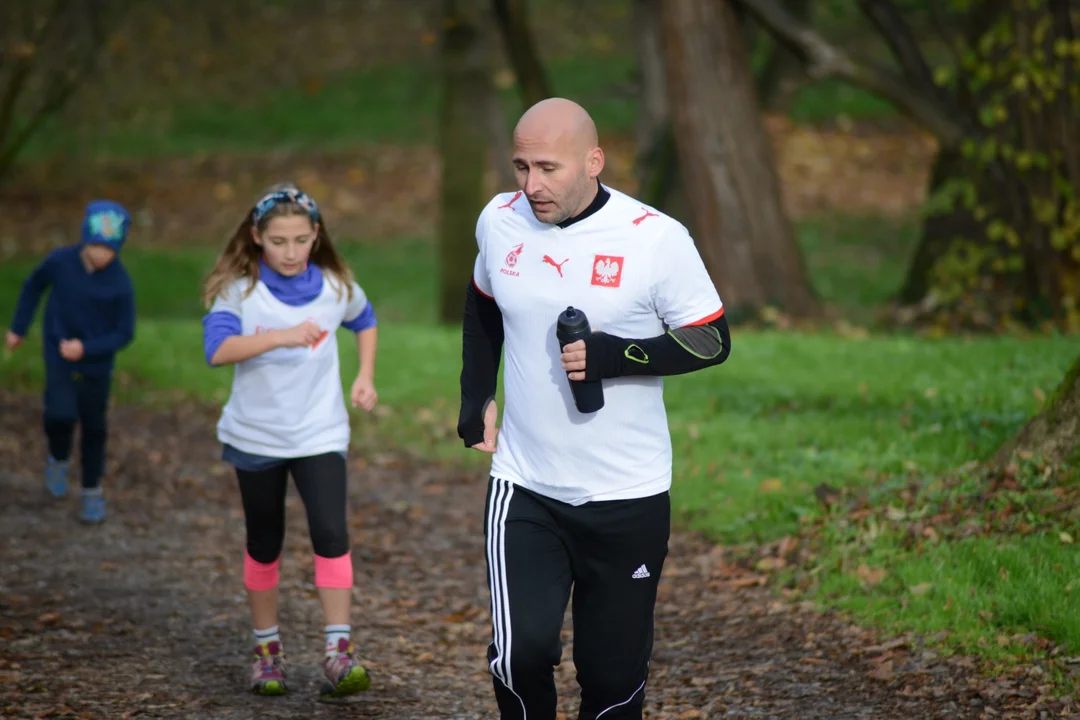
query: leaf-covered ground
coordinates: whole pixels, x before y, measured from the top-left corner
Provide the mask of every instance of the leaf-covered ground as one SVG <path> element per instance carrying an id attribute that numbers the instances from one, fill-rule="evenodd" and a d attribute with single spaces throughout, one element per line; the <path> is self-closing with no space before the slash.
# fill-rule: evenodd
<path id="1" fill-rule="evenodd" d="M 76 240 L 87 197 L 106 196 L 125 203 L 135 216 L 134 243 L 154 248 L 188 246 L 194 241 L 216 245 L 233 232 L 246 210 L 267 185 L 286 179 L 298 181 L 328 213 L 334 238 L 374 240 L 434 236 L 439 186 L 439 163 L 432 147 L 381 144 L 323 153 L 244 155 L 217 154 L 211 157 L 116 161 L 79 171 L 73 167 L 60 172 L 48 165 L 29 167 L 0 193 L 0 202 L 8 211 L 0 215 L 0 259 L 24 253 L 38 254 Z M 935 146 L 924 134 L 909 130 L 891 132 L 830 130 L 804 127 L 772 115 L 765 120 L 775 148 L 786 209 L 795 220 L 831 212 L 892 217 L 908 216 L 923 202 Z M 603 181 L 632 194 L 637 190 L 633 172 L 635 149 L 633 136 L 614 135 L 601 138 L 608 157 Z M 507 188 L 490 184 L 491 192 Z"/>
<path id="2" fill-rule="evenodd" d="M 282 573 L 282 630 L 291 661 L 294 692 L 286 698 L 255 698 L 246 693 L 250 631 L 241 581 L 243 525 L 233 478 L 216 459 L 215 409 L 180 405 L 166 412 L 120 406 L 113 411 L 107 492 L 111 516 L 102 527 L 83 527 L 73 519 L 74 501 L 47 501 L 38 475 L 44 449 L 38 397 L 0 392 L 0 712 L 4 718 L 178 718 L 373 717 L 412 720 L 496 716 L 483 654 L 489 636 L 482 538 L 483 478 L 413 462 L 395 453 L 351 460 L 349 509 L 357 583 L 353 633 L 375 682 L 371 690 L 342 707 L 316 703 L 316 663 L 321 642 L 321 622 L 311 577 L 311 557 L 301 505 L 293 492 L 288 500 L 289 527 Z M 727 563 L 728 553 L 686 533 L 674 533 L 658 606 L 657 638 L 646 718 L 1026 718 L 1075 717 L 1070 699 L 1053 698 L 1038 668 L 1023 668 L 1013 677 L 984 678 L 968 658 L 942 658 L 912 638 L 884 641 L 841 620 L 767 594 L 756 577 Z M 576 717 L 570 636 L 558 671 L 561 717 Z"/>

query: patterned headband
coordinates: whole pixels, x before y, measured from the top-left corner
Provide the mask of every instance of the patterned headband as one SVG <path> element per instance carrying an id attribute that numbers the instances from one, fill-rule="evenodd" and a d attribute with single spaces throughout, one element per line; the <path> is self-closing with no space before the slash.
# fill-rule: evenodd
<path id="1" fill-rule="evenodd" d="M 253 224 L 257 225 L 270 209 L 280 203 L 290 202 L 298 204 L 308 213 L 315 222 L 319 222 L 319 210 L 315 202 L 304 192 L 292 189 L 287 189 L 266 194 L 256 204 L 252 216 Z"/>

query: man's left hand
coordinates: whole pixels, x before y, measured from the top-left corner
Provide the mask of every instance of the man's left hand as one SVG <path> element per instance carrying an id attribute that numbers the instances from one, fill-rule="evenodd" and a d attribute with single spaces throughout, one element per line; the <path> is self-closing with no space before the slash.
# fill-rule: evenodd
<path id="1" fill-rule="evenodd" d="M 84 348 L 80 339 L 72 339 L 70 340 L 62 340 L 59 345 L 59 350 L 62 358 L 70 362 L 76 362 L 83 358 L 84 354 Z"/>
<path id="2" fill-rule="evenodd" d="M 568 378 L 573 381 L 581 381 L 585 379 L 586 359 L 586 344 L 584 340 L 578 340 L 563 347 L 563 352 L 560 358 L 562 362 L 563 369 L 569 373 Z"/>

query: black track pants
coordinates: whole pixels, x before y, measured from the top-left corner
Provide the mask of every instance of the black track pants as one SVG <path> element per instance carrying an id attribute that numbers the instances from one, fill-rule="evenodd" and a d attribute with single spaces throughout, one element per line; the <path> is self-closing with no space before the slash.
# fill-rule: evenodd
<path id="1" fill-rule="evenodd" d="M 486 504 L 487 563 L 493 630 L 488 659 L 502 720 L 555 720 L 557 699 L 552 670 L 561 658 L 560 632 L 566 607 L 573 591 L 574 661 L 581 692 L 579 720 L 640 720 L 653 642 L 653 619 L 657 588 L 666 554 L 670 528 L 670 500 L 668 492 L 640 499 L 597 502 L 573 506 L 546 498 L 502 480 L 491 479 Z"/>

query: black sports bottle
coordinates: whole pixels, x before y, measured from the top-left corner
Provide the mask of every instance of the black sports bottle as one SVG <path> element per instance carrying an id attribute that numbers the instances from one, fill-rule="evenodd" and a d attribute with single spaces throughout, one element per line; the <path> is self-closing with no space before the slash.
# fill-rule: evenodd
<path id="1" fill-rule="evenodd" d="M 592 333 L 586 314 L 580 310 L 570 306 L 558 316 L 556 328 L 556 334 L 560 349 L 568 344 L 587 337 Z M 570 380 L 569 385 L 578 411 L 582 413 L 591 413 L 600 410 L 604 405 L 604 394 L 601 380 L 589 381 L 576 381 Z"/>

